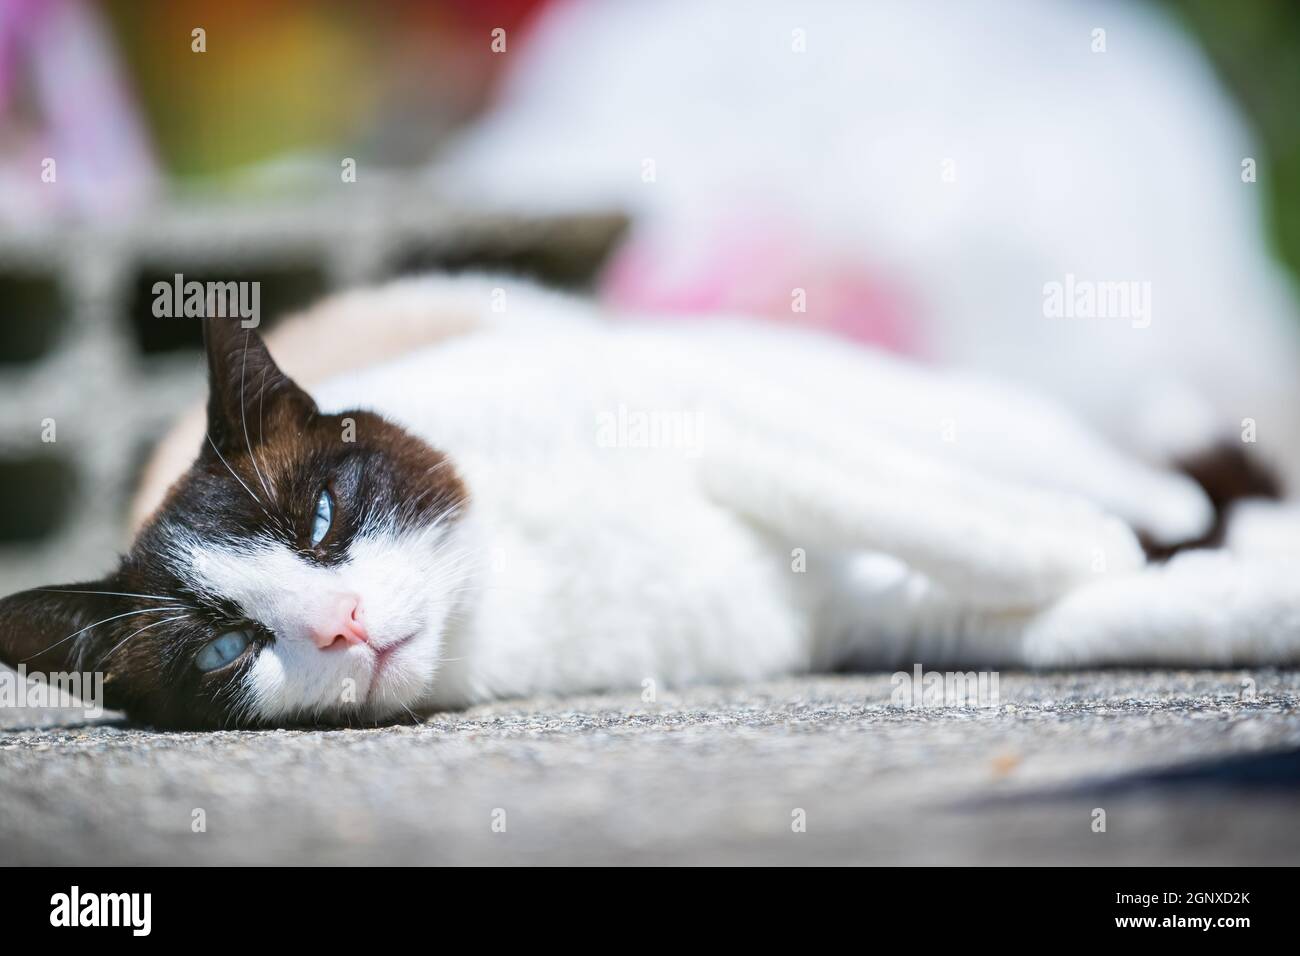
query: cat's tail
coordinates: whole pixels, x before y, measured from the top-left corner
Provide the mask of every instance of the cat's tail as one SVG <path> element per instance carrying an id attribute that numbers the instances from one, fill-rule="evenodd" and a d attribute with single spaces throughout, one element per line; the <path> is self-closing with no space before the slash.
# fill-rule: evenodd
<path id="1" fill-rule="evenodd" d="M 1101 578 L 1070 593 L 1037 615 L 1026 628 L 1022 647 L 1025 664 L 1042 667 L 1109 665 L 1237 666 L 1282 665 L 1300 661 L 1300 561 L 1289 555 L 1244 555 L 1222 550 L 1199 550 L 1182 553 L 1166 564 L 1148 566 L 1135 573 Z"/>

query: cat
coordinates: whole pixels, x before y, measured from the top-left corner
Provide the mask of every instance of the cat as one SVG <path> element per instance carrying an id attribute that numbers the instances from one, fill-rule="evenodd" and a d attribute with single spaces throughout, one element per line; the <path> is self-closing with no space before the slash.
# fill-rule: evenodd
<path id="1" fill-rule="evenodd" d="M 332 375 L 308 392 L 282 371 L 258 332 L 221 318 L 203 319 L 209 383 L 205 430 L 197 456 L 150 516 L 116 570 L 101 580 L 32 590 L 0 600 L 0 660 L 39 673 L 101 671 L 108 705 L 154 726 L 203 728 L 378 723 L 505 697 L 758 679 L 832 668 L 962 664 L 1017 667 L 1140 662 L 1275 664 L 1294 660 L 1300 647 L 1300 602 L 1287 559 L 1222 550 L 1188 552 L 1163 565 L 1148 564 L 1134 529 L 1166 540 L 1197 537 L 1215 516 L 1195 482 L 1124 456 L 1048 399 L 997 383 L 937 372 L 816 333 L 733 317 L 698 323 L 604 322 L 591 304 L 496 278 L 412 279 L 347 298 L 360 334 L 385 309 L 421 310 L 435 326 L 454 304 L 458 332 L 428 346 Z"/>

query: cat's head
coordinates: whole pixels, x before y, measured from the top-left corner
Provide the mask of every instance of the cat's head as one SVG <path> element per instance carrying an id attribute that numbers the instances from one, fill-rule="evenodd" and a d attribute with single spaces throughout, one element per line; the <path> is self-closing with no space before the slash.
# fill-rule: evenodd
<path id="1" fill-rule="evenodd" d="M 197 459 L 139 535 L 116 571 L 102 580 L 27 591 L 0 601 L 0 661 L 33 674 L 103 673 L 105 705 L 159 726 L 224 727 L 383 721 L 406 713 L 428 695 L 442 650 L 444 632 L 461 590 L 467 550 L 459 539 L 467 495 L 448 458 L 395 425 L 365 410 L 323 415 L 310 396 L 279 370 L 258 335 L 229 319 L 207 319 L 204 328 L 209 370 L 207 433 Z"/>

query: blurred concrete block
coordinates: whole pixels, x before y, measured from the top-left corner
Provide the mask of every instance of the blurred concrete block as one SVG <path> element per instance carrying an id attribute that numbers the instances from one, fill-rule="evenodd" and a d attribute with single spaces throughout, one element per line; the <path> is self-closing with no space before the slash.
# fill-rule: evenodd
<path id="1" fill-rule="evenodd" d="M 264 325 L 334 290 L 418 271 L 488 269 L 536 277 L 556 285 L 580 288 L 591 282 L 626 224 L 621 216 L 530 218 L 455 208 L 434 198 L 424 184 L 381 179 L 328 200 L 299 198 L 240 204 L 207 200 L 169 206 L 120 224 L 87 226 L 59 223 L 0 236 L 0 592 L 100 575 L 109 568 L 125 541 L 125 512 L 132 487 L 148 451 L 176 413 L 204 391 L 198 321 L 153 316 L 153 283 L 182 274 L 187 281 L 259 281 Z"/>

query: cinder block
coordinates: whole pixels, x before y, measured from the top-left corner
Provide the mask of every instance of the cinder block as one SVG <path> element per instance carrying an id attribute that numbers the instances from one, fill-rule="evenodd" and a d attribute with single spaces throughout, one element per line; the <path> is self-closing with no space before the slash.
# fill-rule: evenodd
<path id="1" fill-rule="evenodd" d="M 0 237 L 0 500 L 0 594 L 38 585 L 89 578 L 106 572 L 125 545 L 125 509 L 144 457 L 179 410 L 202 396 L 204 387 L 198 323 L 191 319 L 154 317 L 154 283 L 182 274 L 187 281 L 258 281 L 265 325 L 333 290 L 415 271 L 495 268 L 573 288 L 589 284 L 626 224 L 620 215 L 533 219 L 455 209 L 429 197 L 427 188 L 381 180 L 343 200 L 283 202 L 257 207 L 230 205 L 175 205 L 126 222 L 98 226 L 58 224 Z"/>

